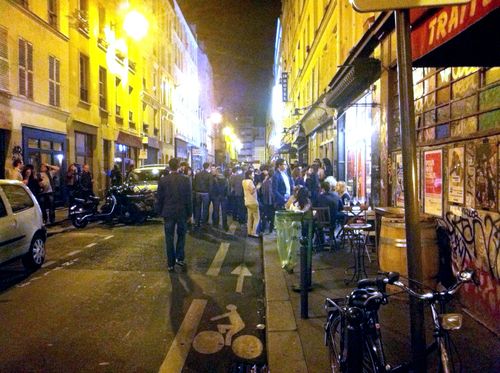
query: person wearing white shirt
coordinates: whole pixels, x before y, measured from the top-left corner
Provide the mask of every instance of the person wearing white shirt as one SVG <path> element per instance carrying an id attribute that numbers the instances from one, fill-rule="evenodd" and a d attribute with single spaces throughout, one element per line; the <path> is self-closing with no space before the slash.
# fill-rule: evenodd
<path id="1" fill-rule="evenodd" d="M 260 183 L 256 186 L 254 185 L 253 178 L 254 174 L 253 170 L 248 170 L 245 174 L 245 178 L 242 182 L 242 184 L 244 195 L 244 199 L 245 205 L 247 209 L 247 232 L 249 236 L 254 237 L 258 237 L 257 233 L 257 229 L 260 221 L 259 206 L 257 195 L 257 189 L 259 189 L 261 185 Z"/>

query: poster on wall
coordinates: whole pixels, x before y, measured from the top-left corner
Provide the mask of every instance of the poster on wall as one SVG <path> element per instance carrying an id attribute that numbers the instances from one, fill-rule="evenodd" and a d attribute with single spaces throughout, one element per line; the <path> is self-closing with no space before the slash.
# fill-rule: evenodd
<path id="1" fill-rule="evenodd" d="M 485 142 L 487 143 L 476 144 L 476 162 L 475 166 L 476 170 L 475 195 L 476 205 L 476 209 L 493 210 L 497 209 L 497 158 L 497 145 Z"/>
<path id="2" fill-rule="evenodd" d="M 442 193 L 442 150 L 435 150 L 424 152 L 424 170 L 425 175 L 424 180 L 424 212 L 431 215 L 442 216 L 442 208 L 443 204 Z"/>
<path id="3" fill-rule="evenodd" d="M 404 207 L 404 195 L 403 172 L 403 166 L 402 153 L 397 153 L 395 157 L 395 177 L 396 175 L 394 194 L 395 203 L 397 207 Z"/>
<path id="4" fill-rule="evenodd" d="M 456 147 L 448 150 L 448 203 L 464 204 L 464 194 L 465 158 L 465 151 L 464 147 Z"/>

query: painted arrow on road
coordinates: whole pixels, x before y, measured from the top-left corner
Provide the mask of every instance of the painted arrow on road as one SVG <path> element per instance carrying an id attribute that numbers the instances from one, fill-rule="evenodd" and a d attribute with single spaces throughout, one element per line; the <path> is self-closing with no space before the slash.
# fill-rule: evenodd
<path id="1" fill-rule="evenodd" d="M 243 288 L 244 278 L 252 276 L 251 272 L 248 269 L 245 264 L 241 264 L 232 271 L 231 274 L 239 276 L 238 277 L 236 287 L 236 292 L 238 293 L 242 293 Z"/>

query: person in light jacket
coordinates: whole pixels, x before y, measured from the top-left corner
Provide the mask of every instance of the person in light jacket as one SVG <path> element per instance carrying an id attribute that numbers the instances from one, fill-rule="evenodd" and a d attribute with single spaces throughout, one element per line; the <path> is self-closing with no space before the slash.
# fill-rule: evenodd
<path id="1" fill-rule="evenodd" d="M 253 237 L 258 237 L 257 232 L 258 226 L 260 221 L 259 206 L 257 195 L 257 189 L 261 186 L 260 182 L 256 187 L 253 181 L 254 174 L 253 170 L 248 170 L 245 174 L 245 178 L 242 182 L 242 184 L 244 195 L 244 200 L 247 211 L 248 220 L 247 223 L 247 230 L 248 236 Z"/>

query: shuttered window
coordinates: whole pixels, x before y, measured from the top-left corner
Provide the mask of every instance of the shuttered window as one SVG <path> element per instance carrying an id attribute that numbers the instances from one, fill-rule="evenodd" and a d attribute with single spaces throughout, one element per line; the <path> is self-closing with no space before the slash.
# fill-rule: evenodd
<path id="1" fill-rule="evenodd" d="M 56 58 L 52 56 L 49 56 L 49 104 L 53 106 L 60 106 L 60 61 Z"/>
<path id="2" fill-rule="evenodd" d="M 32 44 L 23 39 L 19 39 L 19 94 L 33 100 L 33 48 Z"/>
<path id="3" fill-rule="evenodd" d="M 83 54 L 80 54 L 80 100 L 84 102 L 89 102 L 89 94 L 88 90 L 89 84 L 89 57 Z"/>
<path id="4" fill-rule="evenodd" d="M 107 110 L 107 70 L 101 66 L 99 68 L 99 105 L 100 109 L 105 110 Z"/>
<path id="5" fill-rule="evenodd" d="M 9 90 L 9 73 L 8 50 L 8 33 L 6 28 L 0 27 L 0 90 Z"/>
<path id="6" fill-rule="evenodd" d="M 58 25 L 58 20 L 57 9 L 58 7 L 57 0 L 48 0 L 48 24 L 57 29 Z"/>

